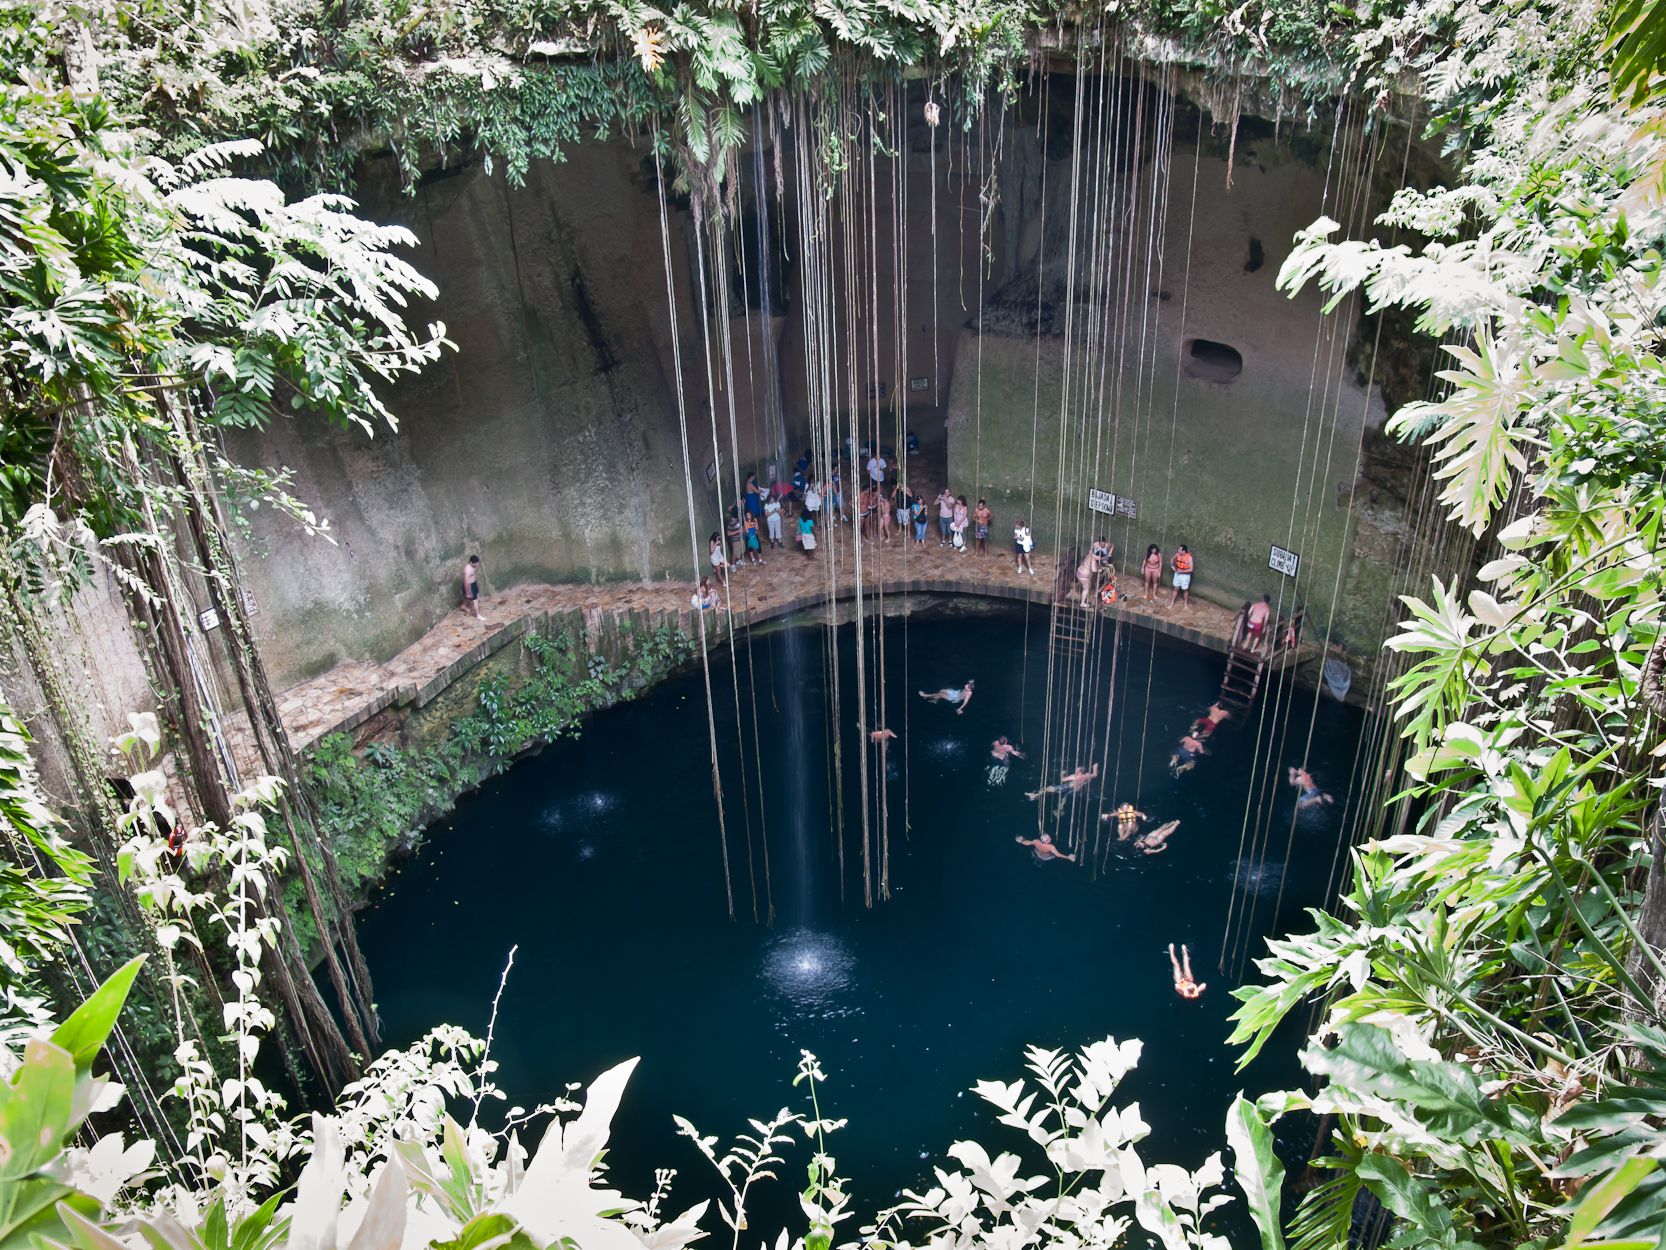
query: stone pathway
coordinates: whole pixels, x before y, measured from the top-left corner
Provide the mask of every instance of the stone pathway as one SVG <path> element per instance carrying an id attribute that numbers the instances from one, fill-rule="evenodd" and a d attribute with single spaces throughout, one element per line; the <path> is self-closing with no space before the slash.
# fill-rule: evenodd
<path id="1" fill-rule="evenodd" d="M 581 610 L 593 626 L 606 616 L 648 612 L 691 628 L 690 583 L 666 581 L 649 583 L 527 584 L 485 595 L 481 620 L 455 608 L 418 640 L 385 664 L 350 661 L 280 694 L 278 707 L 295 748 L 301 751 L 329 732 L 352 729 L 390 705 L 425 703 L 478 662 L 521 635 L 541 617 Z M 1034 576 L 1017 574 L 1009 542 L 984 557 L 937 546 L 934 528 L 926 546 L 862 544 L 862 585 L 866 596 L 935 592 L 976 594 L 1046 603 L 1051 600 L 1057 571 L 1055 559 L 1036 553 Z M 826 602 L 829 592 L 828 543 L 811 560 L 792 548 L 767 553 L 764 567 L 744 565 L 730 575 L 726 604 L 737 625 L 753 624 Z M 1118 578 L 1125 597 L 1116 609 L 1125 617 L 1165 633 L 1225 652 L 1235 611 L 1194 598 L 1191 608 L 1168 608 L 1167 585 L 1154 603 L 1142 601 L 1137 571 Z M 837 598 L 855 596 L 855 554 L 847 529 L 837 534 Z M 728 616 L 721 610 L 711 615 L 722 629 Z"/>

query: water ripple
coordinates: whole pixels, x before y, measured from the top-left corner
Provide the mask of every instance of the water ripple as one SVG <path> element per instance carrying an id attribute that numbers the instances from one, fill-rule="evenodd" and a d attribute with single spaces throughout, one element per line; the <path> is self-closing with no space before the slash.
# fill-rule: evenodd
<path id="1" fill-rule="evenodd" d="M 855 1014 L 859 1009 L 850 1001 L 857 988 L 856 961 L 837 936 L 808 929 L 794 929 L 772 936 L 763 950 L 762 977 L 781 1006 L 789 1009 L 792 1017 L 830 1019 Z"/>

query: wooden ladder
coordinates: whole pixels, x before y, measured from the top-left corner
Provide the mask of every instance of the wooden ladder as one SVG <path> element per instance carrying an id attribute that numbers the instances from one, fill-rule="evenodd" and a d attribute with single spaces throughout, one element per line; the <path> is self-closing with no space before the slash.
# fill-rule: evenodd
<path id="1" fill-rule="evenodd" d="M 1222 706 L 1238 712 L 1250 707 L 1258 696 L 1266 668 L 1266 659 L 1259 654 L 1242 648 L 1234 647 L 1228 652 L 1226 669 L 1222 680 L 1218 701 Z"/>
<path id="2" fill-rule="evenodd" d="M 1092 610 L 1070 602 L 1063 602 L 1054 605 L 1050 643 L 1055 660 L 1067 661 L 1087 654 L 1095 627 L 1097 614 Z"/>

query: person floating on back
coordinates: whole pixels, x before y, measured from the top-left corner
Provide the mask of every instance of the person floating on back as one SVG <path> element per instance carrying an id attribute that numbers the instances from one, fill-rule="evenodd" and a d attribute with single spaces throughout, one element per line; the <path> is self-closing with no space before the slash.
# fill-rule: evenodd
<path id="1" fill-rule="evenodd" d="M 1135 841 L 1134 848 L 1147 855 L 1162 854 L 1167 849 L 1167 841 L 1181 823 L 1177 820 L 1172 820 L 1150 831 Z"/>
<path id="2" fill-rule="evenodd" d="M 1039 799 L 1048 794 L 1062 794 L 1079 792 L 1099 775 L 1099 765 L 1096 761 L 1090 768 L 1078 767 L 1072 772 L 1061 773 L 1060 782 L 1032 792 L 1026 792 L 1029 799 Z"/>
<path id="3" fill-rule="evenodd" d="M 1209 753 L 1204 739 L 1192 733 L 1187 733 L 1180 741 L 1170 758 L 1169 767 L 1172 775 L 1176 778 L 1195 767 L 1199 757 Z"/>
<path id="4" fill-rule="evenodd" d="M 882 747 L 887 741 L 894 740 L 898 735 L 892 730 L 884 726 L 869 733 L 870 742 Z"/>
<path id="5" fill-rule="evenodd" d="M 1181 948 L 1181 958 L 1176 958 L 1174 945 L 1170 943 L 1168 949 L 1173 974 L 1175 991 L 1182 998 L 1192 1000 L 1200 998 L 1207 986 L 1195 981 L 1190 966 L 1188 948 L 1183 944 Z"/>
<path id="6" fill-rule="evenodd" d="M 1029 839 L 1019 836 L 1015 840 L 1018 844 L 1032 848 L 1037 860 L 1062 859 L 1074 862 L 1076 856 L 1072 853 L 1066 853 L 1059 850 L 1048 834 L 1043 833 L 1037 839 Z"/>
<path id="7" fill-rule="evenodd" d="M 1116 821 L 1119 841 L 1127 840 L 1137 835 L 1139 822 L 1148 818 L 1147 814 L 1137 809 L 1131 803 L 1125 802 L 1111 812 L 1102 815 L 1101 820 L 1105 822 Z"/>
<path id="8" fill-rule="evenodd" d="M 480 591 L 479 577 L 481 566 L 481 558 L 476 554 L 468 557 L 463 569 L 463 595 L 462 606 L 472 611 L 477 620 L 482 618 L 479 607 Z"/>
<path id="9" fill-rule="evenodd" d="M 941 701 L 956 705 L 957 714 L 963 713 L 973 696 L 974 682 L 969 679 L 962 688 L 945 688 L 934 692 L 918 691 L 920 697 L 932 702 Z"/>

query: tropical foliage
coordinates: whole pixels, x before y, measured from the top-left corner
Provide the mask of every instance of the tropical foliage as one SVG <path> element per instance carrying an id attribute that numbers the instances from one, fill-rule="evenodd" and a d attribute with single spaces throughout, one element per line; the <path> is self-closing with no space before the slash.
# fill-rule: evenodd
<path id="1" fill-rule="evenodd" d="M 1278 1021 L 1318 999 L 1322 1006 L 1304 1062 L 1317 1088 L 1262 1099 L 1260 1113 L 1276 1117 L 1299 1107 L 1327 1117 L 1330 1180 L 1309 1192 L 1293 1216 L 1292 1242 L 1304 1250 L 1345 1244 L 1363 1192 L 1391 1215 L 1396 1246 L 1659 1245 L 1666 1219 L 1666 1177 L 1658 1169 L 1666 1123 L 1660 818 L 1662 558 L 1663 282 L 1662 130 L 1652 71 L 1629 64 L 1608 89 L 1602 7 L 1420 3 L 1378 32 L 1377 54 L 1417 73 L 1440 122 L 1463 144 L 1461 186 L 1399 194 L 1379 224 L 1421 244 L 1336 239 L 1327 221 L 1303 234 L 1281 280 L 1415 311 L 1423 329 L 1450 337 L 1445 397 L 1401 409 L 1391 427 L 1433 448 L 1433 475 L 1452 521 L 1483 540 L 1474 572 L 1436 577 L 1388 645 L 1400 661 L 1392 684 L 1405 789 L 1354 860 L 1353 879 L 1335 916 L 1315 914 L 1313 932 L 1276 940 L 1260 966 L 1269 983 L 1243 990 L 1237 1034 L 1252 1055 Z M 1630 5 L 1619 20 L 1623 55 L 1648 58 L 1655 34 Z"/>

